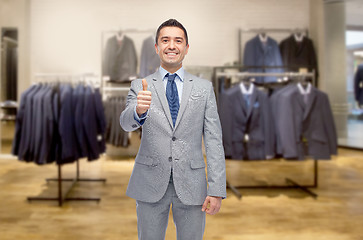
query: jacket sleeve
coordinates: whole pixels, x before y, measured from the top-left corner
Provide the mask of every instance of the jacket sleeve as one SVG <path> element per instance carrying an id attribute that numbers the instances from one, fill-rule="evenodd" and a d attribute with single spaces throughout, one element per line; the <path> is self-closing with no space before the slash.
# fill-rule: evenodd
<path id="1" fill-rule="evenodd" d="M 131 87 L 128 94 L 127 99 L 126 107 L 122 112 L 120 116 L 120 124 L 123 130 L 127 132 L 130 132 L 135 130 L 139 128 L 141 125 L 134 117 L 135 108 L 137 104 L 137 96 L 138 92 L 142 89 L 142 84 L 141 79 L 138 79 L 131 82 Z"/>
<path id="2" fill-rule="evenodd" d="M 275 144 L 275 126 L 272 115 L 270 102 L 268 98 L 267 94 L 263 94 L 263 102 L 262 100 L 263 108 L 263 122 L 264 126 L 265 146 L 265 154 L 268 159 L 274 157 L 275 155 L 275 150 L 274 152 Z"/>
<path id="3" fill-rule="evenodd" d="M 232 155 L 232 129 L 233 125 L 232 123 L 233 117 L 230 111 L 230 106 L 229 106 L 231 99 L 227 96 L 230 96 L 226 93 L 221 93 L 219 99 L 219 113 L 221 124 L 222 130 L 222 134 L 223 144 L 226 158 L 227 157 L 231 157 Z"/>
<path id="4" fill-rule="evenodd" d="M 209 184 L 208 193 L 209 196 L 226 197 L 226 180 L 225 161 L 225 157 L 222 142 L 222 133 L 220 121 L 217 110 L 217 106 L 215 96 L 213 89 L 212 84 L 210 84 L 210 89 L 206 105 L 204 121 L 204 131 L 203 135 L 204 139 L 204 143 L 206 151 L 207 164 L 208 186 Z"/>
<path id="5" fill-rule="evenodd" d="M 337 136 L 336 129 L 334 121 L 334 119 L 329 100 L 327 95 L 325 94 L 324 93 L 323 98 L 324 102 L 323 107 L 324 105 L 323 110 L 325 132 L 327 133 L 328 138 L 328 142 L 329 146 L 330 154 L 335 155 L 337 154 Z"/>

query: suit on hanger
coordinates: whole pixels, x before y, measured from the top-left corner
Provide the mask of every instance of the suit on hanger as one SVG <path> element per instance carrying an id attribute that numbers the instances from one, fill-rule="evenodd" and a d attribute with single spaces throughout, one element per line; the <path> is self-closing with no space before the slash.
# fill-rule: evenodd
<path id="1" fill-rule="evenodd" d="M 33 102 L 33 98 L 38 91 L 43 87 L 40 83 L 39 85 L 37 85 L 33 88 L 24 96 L 25 108 L 21 136 L 19 148 L 18 159 L 20 160 L 24 160 L 28 162 L 33 161 L 30 157 L 31 153 L 31 148 L 30 150 L 32 138 L 32 130 L 34 122 L 33 121 L 33 117 L 32 117 L 35 113 L 33 110 L 32 106 Z"/>
<path id="2" fill-rule="evenodd" d="M 137 67 L 137 57 L 135 47 L 133 42 L 130 38 L 126 36 L 122 39 L 121 43 L 119 43 L 115 35 L 107 40 L 104 57 L 103 64 L 102 72 L 103 76 L 109 76 L 111 81 L 125 82 L 130 80 L 130 77 L 137 77 L 136 71 Z"/>
<path id="3" fill-rule="evenodd" d="M 246 101 L 245 96 L 242 92 L 240 86 L 238 85 L 221 94 L 219 107 L 223 136 L 223 140 L 226 156 L 235 159 L 263 160 L 268 156 L 274 156 L 274 127 L 271 116 L 270 106 L 267 94 L 259 90 L 254 87 L 252 94 L 246 97 L 251 100 Z"/>
<path id="4" fill-rule="evenodd" d="M 140 77 L 142 78 L 147 76 L 155 72 L 160 65 L 160 60 L 158 54 L 156 54 L 155 49 L 155 39 L 151 36 L 147 38 L 143 41 L 143 43 L 141 52 L 140 69 Z"/>
<path id="5" fill-rule="evenodd" d="M 136 157 L 134 167 L 127 190 L 127 195 L 137 200 L 151 203 L 159 201 L 164 195 L 168 187 L 172 169 L 173 184 L 178 197 L 184 205 L 202 205 L 207 195 L 225 197 L 226 191 L 225 165 L 223 147 L 221 139 L 221 130 L 213 88 L 211 83 L 185 72 L 183 92 L 179 111 L 174 128 L 161 74 L 157 72 L 147 77 L 148 88 L 153 97 L 147 117 L 143 125 L 143 132 L 139 151 Z M 142 80 L 138 79 L 133 81 L 129 92 L 127 106 L 120 116 L 121 127 L 126 131 L 133 131 L 139 128 L 140 124 L 134 119 L 137 93 L 142 89 Z M 202 151 L 202 136 L 206 147 L 207 168 L 214 171 L 208 171 L 208 190 L 207 185 L 204 159 Z"/>
<path id="6" fill-rule="evenodd" d="M 32 86 L 22 93 L 21 95 L 19 107 L 17 113 L 15 125 L 15 130 L 14 139 L 12 145 L 12 154 L 20 156 L 19 153 L 23 151 L 24 150 L 20 149 L 21 145 L 21 142 L 22 138 L 24 142 L 25 138 L 25 118 L 27 117 L 26 112 L 26 104 L 29 100 L 27 102 L 28 96 L 39 86 L 35 85 L 32 85 Z"/>
<path id="7" fill-rule="evenodd" d="M 280 44 L 280 49 L 283 62 L 285 66 L 290 66 L 288 70 L 298 72 L 300 68 L 307 68 L 310 73 L 314 69 L 317 77 L 318 75 L 318 70 L 317 59 L 315 49 L 312 40 L 304 36 L 301 42 L 297 42 L 293 34 L 291 36 L 283 40 Z"/>
<path id="8" fill-rule="evenodd" d="M 267 37 L 266 43 L 262 43 L 258 35 L 247 42 L 246 41 L 245 48 L 243 58 L 243 65 L 247 67 L 250 66 L 259 66 L 263 67 L 265 66 L 272 67 L 274 66 L 279 67 L 283 66 L 281 57 L 280 50 L 277 43 L 273 38 Z M 279 73 L 283 72 L 283 68 L 252 68 L 247 70 L 248 72 L 275 73 Z M 255 77 L 257 83 L 277 82 L 277 78 L 273 76 L 267 76 L 265 77 Z"/>
<path id="9" fill-rule="evenodd" d="M 288 88 L 288 91 L 282 92 L 279 97 L 280 99 L 278 102 L 279 114 L 275 116 L 275 121 L 278 126 L 281 147 L 282 153 L 284 158 L 293 159 L 303 159 L 307 156 L 310 156 L 316 159 L 330 159 L 331 155 L 337 154 L 337 136 L 333 117 L 329 101 L 328 96 L 314 87 L 313 86 L 305 104 L 302 94 L 299 91 L 298 87 L 296 86 Z"/>
<path id="10" fill-rule="evenodd" d="M 61 101 L 59 120 L 59 133 L 61 138 L 61 142 L 62 150 L 61 159 L 59 163 L 69 163 L 73 162 L 79 158 L 76 146 L 77 142 L 77 138 L 75 132 L 75 127 L 73 119 L 74 117 L 74 112 L 72 112 L 72 94 L 73 90 L 70 84 L 60 85 L 60 103 Z"/>
<path id="11" fill-rule="evenodd" d="M 358 66 L 356 74 L 355 73 L 354 86 L 355 100 L 357 101 L 359 105 L 363 105 L 363 64 Z"/>

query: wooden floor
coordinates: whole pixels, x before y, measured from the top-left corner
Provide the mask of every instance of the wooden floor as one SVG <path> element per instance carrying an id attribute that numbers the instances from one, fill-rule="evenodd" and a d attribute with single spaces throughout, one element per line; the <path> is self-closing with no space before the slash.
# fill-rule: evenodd
<path id="1" fill-rule="evenodd" d="M 133 164 L 133 159 L 120 160 L 104 157 L 94 162 L 80 161 L 81 177 L 90 178 L 107 178 L 106 184 L 95 182 L 80 182 L 74 187 L 71 196 L 86 197 L 102 197 L 100 203 L 67 201 L 63 207 L 58 207 L 56 202 L 27 202 L 27 196 L 56 196 L 57 183 L 46 183 L 45 179 L 58 176 L 56 165 L 38 166 L 32 163 L 26 163 L 13 159 L 0 159 L 0 240 L 93 240 L 104 240 L 137 239 L 137 222 L 135 210 L 135 201 L 124 195 Z M 296 189 L 283 189 L 269 190 L 263 189 L 241 190 L 243 197 L 239 200 L 229 189 L 227 199 L 223 200 L 221 212 L 217 215 L 207 217 L 207 224 L 204 239 L 213 240 L 363 240 L 363 152 L 339 149 L 339 156 L 330 161 L 319 161 L 319 187 L 313 190 L 320 196 L 315 199 Z M 296 162 L 275 160 L 267 162 L 250 162 L 228 161 L 227 166 L 228 181 L 233 185 L 244 185 L 285 184 L 285 178 L 289 177 L 303 184 L 311 184 L 313 180 L 312 169 L 314 161 Z M 75 163 L 62 168 L 65 177 L 75 177 Z M 175 228 L 170 217 L 166 240 L 175 239 Z"/>

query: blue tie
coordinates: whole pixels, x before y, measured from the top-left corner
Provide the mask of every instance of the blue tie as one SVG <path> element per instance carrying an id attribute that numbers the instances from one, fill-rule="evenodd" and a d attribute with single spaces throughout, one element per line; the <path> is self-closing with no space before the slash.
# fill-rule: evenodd
<path id="1" fill-rule="evenodd" d="M 166 95 L 168 102 L 171 115 L 173 123 L 174 128 L 177 117 L 179 108 L 179 100 L 177 88 L 175 81 L 176 74 L 167 74 L 168 80 L 168 82 L 166 88 Z"/>
<path id="2" fill-rule="evenodd" d="M 244 94 L 244 96 L 247 108 L 249 108 L 250 102 L 250 95 L 246 94 Z"/>

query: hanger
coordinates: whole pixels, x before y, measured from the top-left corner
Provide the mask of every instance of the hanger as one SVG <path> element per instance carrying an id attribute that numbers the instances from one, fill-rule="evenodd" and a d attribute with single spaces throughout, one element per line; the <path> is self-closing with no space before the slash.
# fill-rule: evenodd
<path id="1" fill-rule="evenodd" d="M 122 30 L 120 30 L 116 33 L 116 37 L 118 41 L 122 41 L 123 40 L 125 35 Z"/>
<path id="2" fill-rule="evenodd" d="M 294 30 L 294 34 L 293 32 L 294 37 L 297 42 L 301 42 L 303 39 L 305 35 L 305 33 L 303 29 L 297 28 Z"/>

